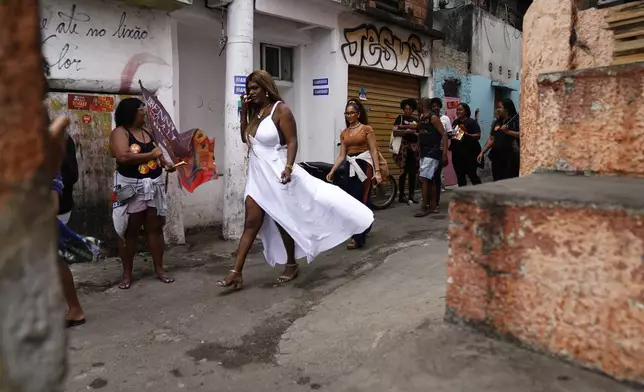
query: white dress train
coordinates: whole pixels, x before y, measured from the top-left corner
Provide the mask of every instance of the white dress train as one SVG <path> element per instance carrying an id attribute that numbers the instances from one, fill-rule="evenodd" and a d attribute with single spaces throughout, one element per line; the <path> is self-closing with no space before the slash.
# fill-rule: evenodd
<path id="1" fill-rule="evenodd" d="M 336 186 L 320 180 L 312 176 L 298 165 L 294 165 L 290 184 L 281 184 L 281 174 L 287 162 L 287 147 L 281 146 L 278 130 L 272 118 L 279 101 L 273 107 L 269 116 L 262 120 L 258 127 L 255 137 L 249 135 L 250 147 L 247 184 L 245 191 L 245 198 L 250 196 L 266 213 L 259 235 L 263 244 L 266 261 L 272 266 L 287 263 L 286 251 L 276 222 L 295 240 L 295 258 L 306 257 L 309 264 L 319 254 L 342 243 L 355 234 L 360 234 L 370 227 L 374 220 L 373 212 L 363 204 Z"/>

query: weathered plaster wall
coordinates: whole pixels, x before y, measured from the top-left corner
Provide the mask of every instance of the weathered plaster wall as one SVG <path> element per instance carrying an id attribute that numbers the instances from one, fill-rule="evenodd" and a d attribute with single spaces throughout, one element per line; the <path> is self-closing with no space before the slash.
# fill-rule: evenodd
<path id="1" fill-rule="evenodd" d="M 452 69 L 444 68 L 434 69 L 433 74 L 434 87 L 433 91 L 434 97 L 437 97 L 444 101 L 445 97 L 443 86 L 446 81 L 456 79 L 460 81 L 459 91 L 458 97 L 461 101 L 469 104 L 471 101 L 471 91 L 472 89 L 470 76 L 466 75 L 463 75 Z"/>
<path id="2" fill-rule="evenodd" d="M 443 86 L 446 80 L 455 79 L 460 81 L 459 93 L 458 96 L 463 102 L 470 103 L 471 83 L 468 76 L 469 69 L 468 68 L 469 57 L 468 53 L 459 51 L 446 44 L 442 41 L 433 41 L 431 51 L 433 87 L 433 96 L 444 100 L 445 96 Z"/>
<path id="3" fill-rule="evenodd" d="M 447 317 L 453 321 L 466 321 L 484 329 L 517 340 L 534 349 L 549 352 L 587 367 L 601 371 L 621 380 L 644 382 L 644 339 L 644 267 L 642 263 L 644 248 L 644 217 L 639 196 L 644 189 L 643 180 L 594 178 L 556 174 L 532 174 L 501 184 L 485 184 L 455 195 L 450 205 L 450 255 L 448 263 L 448 284 L 446 297 Z"/>
<path id="4" fill-rule="evenodd" d="M 220 31 L 211 31 L 203 24 L 198 24 L 194 20 L 190 24 L 182 22 L 177 23 L 179 76 L 179 100 L 176 104 L 179 106 L 181 131 L 185 131 L 194 128 L 200 128 L 210 137 L 215 139 L 215 160 L 218 172 L 223 172 L 225 147 L 224 103 L 225 75 L 225 52 L 220 56 L 218 42 Z M 189 228 L 220 224 L 223 218 L 223 177 L 201 185 L 192 193 L 182 191 L 182 209 L 185 228 Z M 216 24 L 214 19 L 209 23 Z"/>
<path id="5" fill-rule="evenodd" d="M 433 69 L 449 69 L 459 74 L 464 75 L 468 74 L 469 70 L 469 56 L 467 52 L 457 50 L 443 41 L 434 41 L 431 45 L 431 57 L 432 63 L 431 65 Z"/>
<path id="6" fill-rule="evenodd" d="M 596 68 L 541 75 L 538 82 L 539 90 L 539 117 L 537 121 L 539 155 L 532 157 L 530 161 L 537 167 L 561 171 L 584 172 L 603 175 L 644 176 L 644 74 L 644 66 L 638 64 Z"/>
<path id="7" fill-rule="evenodd" d="M 509 84 L 513 81 L 518 80 L 521 72 L 522 33 L 514 28 L 504 21 L 478 8 L 474 8 L 473 21 L 472 56 L 471 72 L 504 84 Z"/>
<path id="8" fill-rule="evenodd" d="M 606 66 L 611 62 L 613 49 L 612 32 L 605 30 L 606 24 L 604 18 L 609 9 L 590 9 L 577 12 L 571 0 L 535 0 L 524 17 L 524 30 L 523 47 L 527 49 L 523 53 L 521 112 L 522 141 L 521 146 L 521 175 L 528 174 L 541 167 L 541 156 L 552 154 L 547 151 L 548 143 L 542 143 L 543 132 L 539 129 L 538 120 L 540 116 L 539 89 L 537 81 L 540 74 L 586 68 Z M 570 44 L 574 12 L 577 20 L 574 26 L 578 39 L 572 48 Z M 580 132 L 582 128 L 576 128 L 574 132 Z"/>
<path id="9" fill-rule="evenodd" d="M 171 29 L 170 18 L 164 13 L 148 9 L 131 7 L 115 1 L 89 0 L 66 1 L 62 0 L 41 0 L 40 4 L 43 51 L 51 67 L 51 85 L 60 89 L 115 93 L 138 91 L 138 79 L 142 80 L 148 89 L 153 90 L 172 83 L 172 68 Z"/>

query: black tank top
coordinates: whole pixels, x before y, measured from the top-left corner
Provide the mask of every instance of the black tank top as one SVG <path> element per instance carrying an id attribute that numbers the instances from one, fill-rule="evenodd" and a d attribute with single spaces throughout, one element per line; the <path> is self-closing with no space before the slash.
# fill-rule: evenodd
<path id="1" fill-rule="evenodd" d="M 149 178 L 155 179 L 161 175 L 163 170 L 156 159 L 153 159 L 145 163 L 133 165 L 126 165 L 117 163 L 117 172 L 125 177 L 138 179 Z M 154 139 L 148 132 L 144 130 L 144 140 L 146 140 L 145 135 L 147 135 L 149 139 L 148 143 L 143 143 L 137 140 L 132 133 L 128 129 L 124 128 L 128 135 L 129 145 L 130 152 L 137 153 L 150 153 L 155 147 Z"/>

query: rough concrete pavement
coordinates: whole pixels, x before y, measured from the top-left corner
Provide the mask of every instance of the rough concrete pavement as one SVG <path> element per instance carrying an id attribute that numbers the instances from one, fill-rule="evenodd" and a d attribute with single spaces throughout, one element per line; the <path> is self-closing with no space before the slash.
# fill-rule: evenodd
<path id="1" fill-rule="evenodd" d="M 377 214 L 377 221 L 366 249 L 350 252 L 341 247 L 321 256 L 311 265 L 302 267 L 302 276 L 292 284 L 281 287 L 273 283 L 281 270 L 270 270 L 258 252 L 252 254 L 245 270 L 245 290 L 228 295 L 213 284 L 227 272 L 234 245 L 221 243 L 205 232 L 191 238 L 193 245 L 168 251 L 168 264 L 177 282 L 167 286 L 148 277 L 148 267 L 135 265 L 143 277 L 126 292 L 111 286 L 118 281 L 119 267 L 115 262 L 77 266 L 74 271 L 85 294 L 81 298 L 88 314 L 88 324 L 70 332 L 70 368 L 67 391 L 99 390 L 104 391 L 304 391 L 321 389 L 331 391 L 545 391 L 624 392 L 634 390 L 606 378 L 518 348 L 442 322 L 445 285 L 446 233 L 446 214 L 415 220 L 409 207 L 400 205 Z"/>

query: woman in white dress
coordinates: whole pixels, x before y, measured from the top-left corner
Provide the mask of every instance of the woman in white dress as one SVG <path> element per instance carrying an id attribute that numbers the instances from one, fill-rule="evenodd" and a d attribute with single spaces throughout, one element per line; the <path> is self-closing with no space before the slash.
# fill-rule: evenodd
<path id="1" fill-rule="evenodd" d="M 373 224 L 374 216 L 370 209 L 336 186 L 317 179 L 298 166 L 294 166 L 298 146 L 296 123 L 292 112 L 282 101 L 272 77 L 265 71 L 258 70 L 248 76 L 246 82 L 246 95 L 242 97 L 241 138 L 249 147 L 248 174 L 245 196 L 245 220 L 244 229 L 239 245 L 234 267 L 225 279 L 217 282 L 219 286 L 241 289 L 243 282 L 242 271 L 249 250 L 258 234 L 262 240 L 265 258 L 269 265 L 285 264 L 285 269 L 277 283 L 286 283 L 296 278 L 300 272 L 296 260 L 305 257 L 309 263 L 320 253 L 341 244 L 352 236 L 363 232 Z"/>

